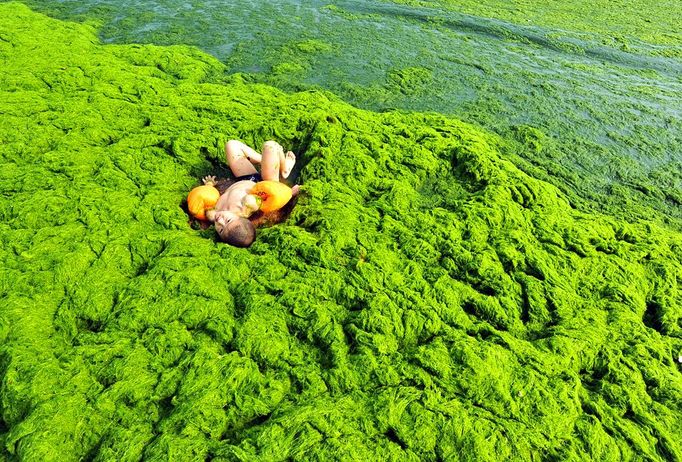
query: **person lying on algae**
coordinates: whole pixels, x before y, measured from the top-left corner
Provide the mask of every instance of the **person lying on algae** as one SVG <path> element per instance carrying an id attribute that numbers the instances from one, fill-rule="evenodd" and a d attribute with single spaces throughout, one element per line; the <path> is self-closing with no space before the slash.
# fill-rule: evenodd
<path id="1" fill-rule="evenodd" d="M 284 179 L 288 178 L 296 162 L 296 158 L 293 152 L 289 151 L 285 153 L 283 147 L 275 141 L 267 141 L 263 144 L 262 155 L 239 140 L 229 140 L 225 147 L 227 162 L 235 178 L 228 188 L 221 188 L 220 182 L 212 176 L 208 176 L 203 179 L 204 185 L 193 189 L 187 198 L 188 209 L 191 215 L 200 220 L 207 220 L 215 224 L 215 228 L 221 240 L 231 245 L 239 247 L 249 247 L 255 239 L 255 225 L 267 220 L 253 220 L 254 216 L 259 218 L 278 211 L 287 205 L 299 192 L 299 186 L 290 187 L 280 181 L 280 176 Z M 260 163 L 260 172 L 254 167 Z"/>

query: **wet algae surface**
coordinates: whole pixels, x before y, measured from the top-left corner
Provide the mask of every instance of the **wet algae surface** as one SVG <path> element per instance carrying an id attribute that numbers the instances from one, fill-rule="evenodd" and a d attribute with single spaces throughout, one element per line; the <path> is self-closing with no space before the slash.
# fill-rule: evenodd
<path id="1" fill-rule="evenodd" d="M 506 136 L 438 113 L 374 112 L 355 108 L 330 93 L 312 90 L 290 94 L 229 71 L 225 64 L 191 46 L 101 45 L 95 26 L 47 18 L 18 3 L 0 4 L 0 261 L 0 413 L 0 451 L 5 460 L 123 460 L 682 460 L 682 291 L 682 238 L 671 192 L 658 203 L 626 191 L 628 207 L 600 206 L 580 188 L 560 188 L 558 177 L 540 162 L 545 134 L 529 126 L 515 128 L 517 136 Z M 256 145 L 273 138 L 299 155 L 302 195 L 287 222 L 260 230 L 252 248 L 238 249 L 218 243 L 212 230 L 193 229 L 182 207 L 185 196 L 203 174 L 226 174 L 221 146 L 232 137 Z M 417 68 L 393 72 L 392 83 L 429 81 L 429 72 Z M 324 44 L 310 42 L 302 46 L 324 51 Z"/>
<path id="2" fill-rule="evenodd" d="M 513 158 L 520 168 L 559 187 L 576 205 L 629 219 L 650 218 L 653 211 L 682 219 L 682 36 L 682 10 L 675 2 L 639 0 L 622 2 L 584 0 L 560 2 L 554 1 L 445 0 L 431 1 L 341 0 L 330 3 L 324 0 L 272 0 L 267 2 L 247 0 L 170 0 L 142 3 L 132 0 L 29 0 L 29 4 L 51 15 L 70 20 L 97 21 L 99 36 L 106 43 L 192 44 L 224 61 L 229 72 L 242 72 L 249 81 L 263 83 L 289 91 L 325 88 L 358 107 L 379 111 L 394 109 L 437 112 L 478 124 L 503 136 L 509 143 L 507 158 Z"/>

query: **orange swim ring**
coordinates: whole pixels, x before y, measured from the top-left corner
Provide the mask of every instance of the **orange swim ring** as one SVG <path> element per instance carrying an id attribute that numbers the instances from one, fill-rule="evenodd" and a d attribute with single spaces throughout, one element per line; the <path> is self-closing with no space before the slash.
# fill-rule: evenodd
<path id="1" fill-rule="evenodd" d="M 280 182 L 268 180 L 257 182 L 250 192 L 260 197 L 262 202 L 261 203 L 260 210 L 266 213 L 278 210 L 285 206 L 292 199 L 292 189 L 288 186 Z"/>
<path id="2" fill-rule="evenodd" d="M 206 211 L 214 207 L 220 196 L 219 192 L 212 182 L 194 188 L 189 194 L 187 198 L 187 204 L 190 214 L 195 218 L 201 220 L 206 220 Z"/>

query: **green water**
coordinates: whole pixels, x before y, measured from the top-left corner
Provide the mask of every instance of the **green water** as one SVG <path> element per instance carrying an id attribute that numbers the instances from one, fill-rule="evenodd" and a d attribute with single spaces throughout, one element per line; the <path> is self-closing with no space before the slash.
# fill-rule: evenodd
<path id="1" fill-rule="evenodd" d="M 246 3 L 219 15 L 213 3 L 187 4 L 186 16 L 210 18 L 191 27 L 158 19 L 184 12 L 179 7 L 119 9 L 122 4 L 33 4 L 57 17 L 97 21 L 98 27 L 48 18 L 16 2 L 0 5 L 0 455 L 8 461 L 269 460 L 682 460 L 682 405 L 682 239 L 680 233 L 679 102 L 674 99 L 680 85 L 676 35 L 663 34 L 653 6 L 651 29 L 633 19 L 627 40 L 615 40 L 601 22 L 557 33 L 557 16 L 539 17 L 537 7 L 527 7 L 535 25 L 520 25 L 515 12 L 492 13 L 490 1 L 479 4 L 487 19 L 452 9 L 450 2 L 417 6 L 349 2 L 335 7 L 273 3 L 256 8 Z M 222 147 L 232 137 L 256 146 L 272 138 L 299 154 L 302 195 L 287 222 L 260 230 L 252 248 L 239 250 L 217 242 L 213 230 L 192 229 L 182 205 L 187 193 L 206 174 L 226 175 Z M 126 44 L 121 42 L 190 43 L 216 54 L 222 61 L 193 47 Z"/>

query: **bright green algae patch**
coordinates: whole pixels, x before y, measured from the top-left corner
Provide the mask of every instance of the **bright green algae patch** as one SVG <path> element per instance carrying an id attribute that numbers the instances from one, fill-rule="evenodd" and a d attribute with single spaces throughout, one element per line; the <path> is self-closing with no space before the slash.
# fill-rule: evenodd
<path id="1" fill-rule="evenodd" d="M 376 111 L 391 109 L 433 111 L 482 125 L 508 139 L 508 157 L 524 170 L 557 186 L 581 209 L 590 209 L 629 219 L 650 218 L 653 209 L 668 219 L 672 216 L 682 220 L 682 79 L 682 47 L 674 30 L 682 11 L 664 3 L 638 0 L 613 9 L 596 2 L 498 1 L 400 1 L 420 6 L 409 6 L 383 0 L 339 0 L 330 5 L 324 0 L 230 0 L 142 2 L 131 0 L 88 0 L 26 1 L 37 9 L 63 19 L 99 21 L 99 37 L 106 43 L 194 44 L 226 63 L 229 73 L 246 73 L 244 78 L 288 91 L 325 88 L 356 106 Z"/>
<path id="2" fill-rule="evenodd" d="M 245 83 L 239 76 L 225 77 L 223 64 L 189 47 L 101 46 L 91 27 L 49 19 L 15 3 L 0 6 L 0 106 L 2 302 L 0 306 L 2 453 L 9 460 L 518 460 L 679 460 L 682 456 L 682 372 L 677 360 L 682 351 L 682 250 L 680 233 L 652 222 L 626 223 L 608 215 L 577 211 L 556 187 L 525 174 L 507 159 L 507 141 L 442 115 L 362 112 L 323 92 L 286 94 L 267 86 Z M 248 251 L 216 243 L 212 232 L 192 230 L 180 205 L 188 191 L 206 173 L 224 173 L 222 143 L 233 136 L 255 145 L 273 137 L 299 154 L 304 193 L 288 222 L 259 232 L 257 242 Z M 393 74 L 395 84 L 430 78 L 422 69 Z"/>

